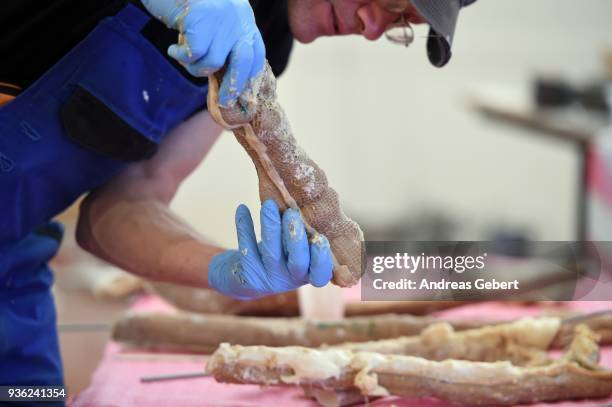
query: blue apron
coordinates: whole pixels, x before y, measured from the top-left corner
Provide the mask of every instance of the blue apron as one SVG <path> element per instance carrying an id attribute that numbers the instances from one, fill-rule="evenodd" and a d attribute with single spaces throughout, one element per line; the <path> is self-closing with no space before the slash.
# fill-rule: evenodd
<path id="1" fill-rule="evenodd" d="M 205 106 L 206 86 L 198 86 L 183 76 L 141 32 L 152 18 L 139 8 L 129 4 L 115 16 L 104 19 L 88 36 L 31 86 L 0 110 L 0 367 L 0 385 L 62 385 L 63 377 L 57 337 L 55 309 L 50 289 L 54 279 L 47 263 L 56 254 L 62 234 L 61 225 L 48 221 L 66 208 L 84 193 L 105 183 L 129 163 L 151 157 L 169 130 Z"/>

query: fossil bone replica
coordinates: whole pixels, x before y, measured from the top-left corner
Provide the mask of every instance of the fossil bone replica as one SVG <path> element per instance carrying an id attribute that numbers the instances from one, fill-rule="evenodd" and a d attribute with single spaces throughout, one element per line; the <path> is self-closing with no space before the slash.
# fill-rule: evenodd
<path id="1" fill-rule="evenodd" d="M 220 382 L 268 385 L 295 386 L 337 394 L 358 392 L 365 396 L 377 396 L 394 395 L 408 397 L 431 397 L 471 405 L 509 405 L 586 398 L 600 398 L 612 395 L 612 372 L 598 365 L 599 353 L 596 334 L 583 324 L 575 328 L 574 337 L 567 351 L 561 358 L 546 362 L 520 358 L 515 364 L 508 360 L 489 362 L 456 359 L 432 360 L 417 356 L 363 351 L 339 348 L 321 350 L 302 347 L 286 347 L 246 346 L 222 344 L 209 360 L 206 370 Z M 556 331 L 554 320 L 541 320 L 542 326 L 537 335 L 530 339 L 531 330 L 539 324 L 525 323 L 522 334 L 516 332 L 509 337 L 514 338 L 516 347 L 537 351 L 552 340 L 551 333 Z M 497 334 L 508 339 L 508 327 L 488 328 L 487 336 Z M 451 344 L 457 340 L 450 335 L 446 339 Z M 446 347 L 442 338 L 438 342 L 439 346 Z"/>
<path id="2" fill-rule="evenodd" d="M 113 329 L 113 339 L 133 347 L 199 353 L 211 353 L 223 342 L 244 345 L 291 346 L 313 347 L 342 345 L 353 350 L 364 350 L 385 353 L 413 354 L 436 359 L 457 357 L 456 352 L 483 354 L 486 348 L 496 353 L 480 357 L 461 357 L 473 360 L 492 360 L 500 351 L 496 341 L 504 340 L 508 348 L 507 354 L 513 350 L 520 356 L 520 349 L 510 346 L 518 342 L 513 339 L 518 335 L 526 335 L 520 344 L 536 335 L 540 336 L 547 332 L 552 335 L 552 327 L 556 326 L 550 348 L 557 349 L 567 346 L 573 338 L 576 319 L 538 318 L 528 321 L 541 321 L 530 325 L 529 330 L 526 323 L 468 319 L 460 320 L 444 320 L 439 318 L 389 314 L 375 316 L 346 318 L 336 321 L 320 321 L 297 318 L 276 318 L 242 317 L 230 315 L 209 315 L 181 312 L 172 314 L 156 312 L 142 311 L 127 313 L 116 322 Z M 602 338 L 601 343 L 612 344 L 612 314 L 594 314 L 581 314 L 576 321 L 586 325 Z M 434 338 L 447 338 L 446 344 L 451 343 L 451 338 L 456 345 L 450 351 Z M 559 324 L 544 321 L 561 321 Z M 482 345 L 475 348 L 470 343 Z M 484 342 L 492 344 L 485 348 Z M 495 328 L 499 325 L 507 328 Z"/>
<path id="3" fill-rule="evenodd" d="M 352 286 L 359 281 L 361 274 L 361 266 L 363 234 L 357 223 L 347 217 L 340 207 L 338 195 L 329 185 L 325 173 L 307 155 L 297 143 L 293 135 L 286 116 L 276 97 L 276 80 L 267 62 L 263 73 L 250 83 L 247 89 L 240 97 L 236 107 L 224 108 L 218 105 L 219 78 L 223 72 L 209 76 L 208 109 L 214 119 L 226 129 L 232 129 L 235 136 L 254 162 L 259 179 L 260 200 L 274 199 L 282 210 L 290 207 L 300 210 L 310 239 L 316 241 L 318 233 L 325 235 L 329 240 L 334 256 L 333 282 L 340 286 Z"/>
<path id="4" fill-rule="evenodd" d="M 299 318 L 276 318 L 242 317 L 227 315 L 206 315 L 191 313 L 168 314 L 156 312 L 128 312 L 114 324 L 112 336 L 115 340 L 134 347 L 161 350 L 203 353 L 211 353 L 223 342 L 246 345 L 259 345 L 280 346 L 297 345 L 311 347 L 316 347 L 326 344 L 339 344 L 347 341 L 358 342 L 397 337 L 417 335 L 428 326 L 439 321 L 433 318 L 417 317 L 406 315 L 384 315 L 373 317 L 354 317 L 331 322 L 316 321 Z M 461 330 L 478 327 L 483 322 L 465 320 L 452 322 L 454 328 Z"/>

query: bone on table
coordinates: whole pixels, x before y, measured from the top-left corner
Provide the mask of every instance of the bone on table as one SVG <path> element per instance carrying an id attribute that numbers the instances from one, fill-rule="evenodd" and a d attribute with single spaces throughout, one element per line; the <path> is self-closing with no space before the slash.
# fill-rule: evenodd
<path id="1" fill-rule="evenodd" d="M 449 359 L 442 361 L 434 361 L 415 356 L 393 355 L 337 349 L 318 350 L 301 347 L 288 347 L 274 348 L 262 346 L 246 346 L 224 344 L 211 356 L 206 370 L 222 382 L 268 385 L 295 386 L 340 391 L 357 391 L 370 396 L 393 395 L 408 397 L 431 397 L 471 405 L 507 405 L 586 398 L 602 398 L 612 394 L 612 371 L 606 370 L 597 365 L 599 352 L 595 334 L 584 325 L 576 327 L 573 341 L 564 356 L 543 366 L 517 366 L 507 361 L 491 363 Z"/>

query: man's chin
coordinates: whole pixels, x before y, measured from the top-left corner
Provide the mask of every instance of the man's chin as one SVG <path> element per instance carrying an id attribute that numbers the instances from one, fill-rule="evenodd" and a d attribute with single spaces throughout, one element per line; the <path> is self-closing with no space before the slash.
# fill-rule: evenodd
<path id="1" fill-rule="evenodd" d="M 307 44 L 311 43 L 317 38 L 318 38 L 317 36 L 307 37 L 302 37 L 294 36 L 295 39 L 299 42 L 303 44 Z"/>
<path id="2" fill-rule="evenodd" d="M 323 36 L 325 35 L 319 32 L 310 31 L 306 32 L 301 32 L 298 30 L 294 30 L 293 33 L 294 38 L 299 42 L 303 44 L 308 44 Z"/>
<path id="3" fill-rule="evenodd" d="M 311 43 L 321 35 L 319 33 L 312 29 L 305 29 L 305 27 L 300 27 L 298 24 L 294 25 L 290 23 L 290 28 L 292 32 L 294 38 L 299 42 L 305 44 Z"/>

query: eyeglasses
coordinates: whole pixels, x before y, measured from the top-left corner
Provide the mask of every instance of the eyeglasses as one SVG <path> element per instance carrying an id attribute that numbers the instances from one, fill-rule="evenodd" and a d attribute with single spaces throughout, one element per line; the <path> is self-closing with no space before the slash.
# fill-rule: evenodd
<path id="1" fill-rule="evenodd" d="M 398 20 L 390 25 L 385 31 L 384 34 L 387 40 L 395 44 L 402 45 L 407 48 L 414 40 L 414 30 L 406 19 L 403 13 Z"/>

